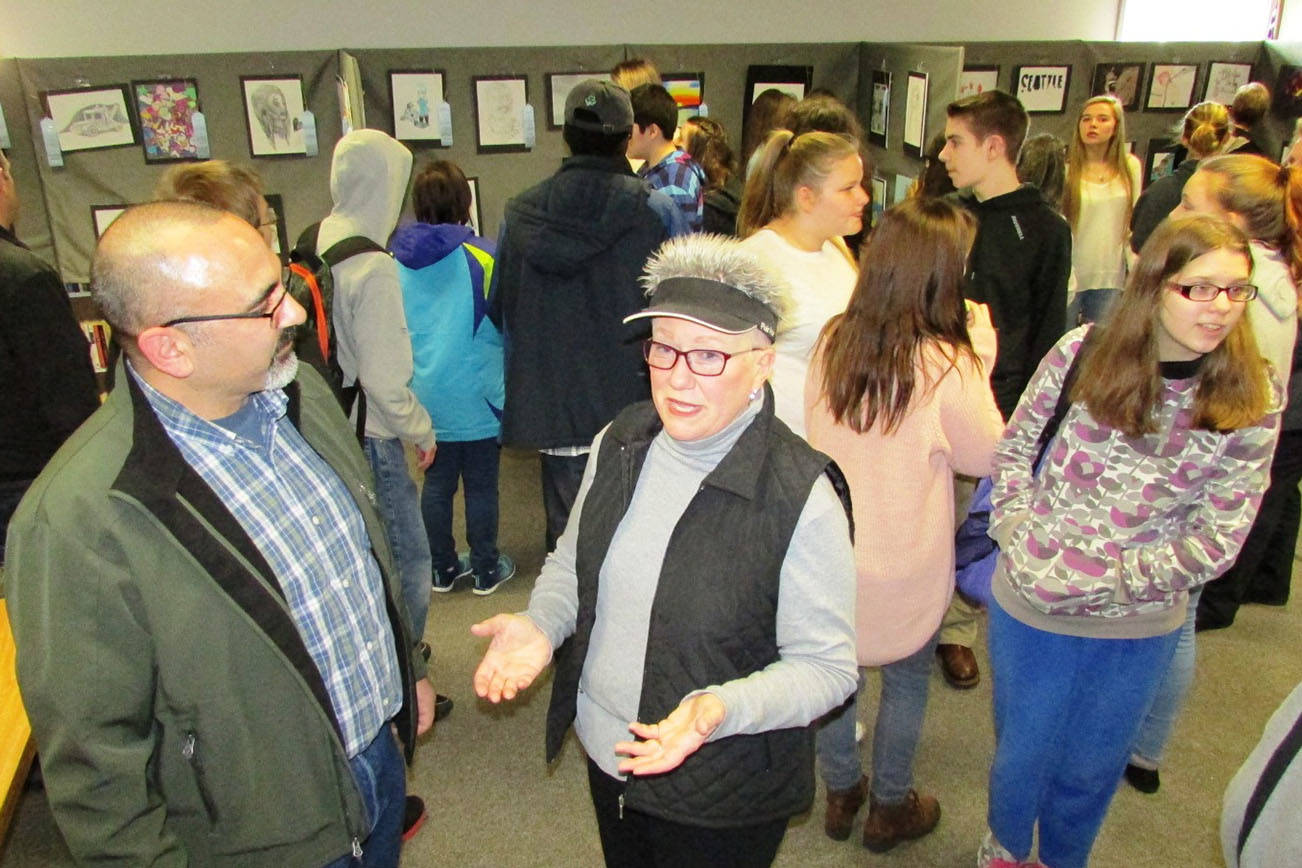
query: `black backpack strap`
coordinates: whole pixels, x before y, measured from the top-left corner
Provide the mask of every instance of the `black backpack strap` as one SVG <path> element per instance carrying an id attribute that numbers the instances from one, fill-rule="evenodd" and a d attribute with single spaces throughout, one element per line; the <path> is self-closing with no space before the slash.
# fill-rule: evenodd
<path id="1" fill-rule="evenodd" d="M 336 243 L 320 254 L 321 260 L 332 268 L 345 260 L 362 253 L 371 252 L 387 253 L 384 247 L 372 240 L 363 236 L 351 236 Z"/>
<path id="2" fill-rule="evenodd" d="M 1267 803 L 1285 773 L 1302 749 L 1302 715 L 1293 724 L 1289 731 L 1277 747 L 1264 767 L 1259 777 L 1246 806 L 1243 821 L 1238 834 L 1236 845 L 1236 856 L 1241 857 L 1248 838 Z"/>
<path id="3" fill-rule="evenodd" d="M 1085 353 L 1089 338 L 1093 331 L 1093 326 L 1083 339 L 1065 374 L 1056 403 L 1054 412 L 1042 431 L 1039 439 L 1037 455 L 1033 467 L 1038 467 L 1046 450 L 1056 434 L 1071 404 L 1070 393 L 1079 374 L 1079 364 Z"/>

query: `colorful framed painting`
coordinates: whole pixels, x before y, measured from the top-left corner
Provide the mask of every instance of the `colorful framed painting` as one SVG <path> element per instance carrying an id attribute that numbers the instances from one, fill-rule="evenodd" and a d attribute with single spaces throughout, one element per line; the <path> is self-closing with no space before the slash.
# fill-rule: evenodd
<path id="1" fill-rule="evenodd" d="M 548 129 L 559 130 L 564 126 L 564 112 L 566 99 L 574 87 L 581 82 L 590 79 L 611 81 L 609 73 L 603 72 L 580 72 L 550 73 L 544 77 L 547 103 L 549 107 L 548 118 Z"/>
<path id="2" fill-rule="evenodd" d="M 240 76 L 251 156 L 257 157 L 284 156 L 304 156 L 307 151 L 302 129 L 302 115 L 305 107 L 301 76 L 269 75 Z"/>
<path id="3" fill-rule="evenodd" d="M 1184 111 L 1192 105 L 1194 88 L 1199 66 L 1191 64 L 1160 64 L 1153 64 L 1145 107 L 1149 111 Z"/>
<path id="4" fill-rule="evenodd" d="M 1302 66 L 1290 65 L 1283 65 L 1280 70 L 1273 101 L 1274 111 L 1282 118 L 1295 118 L 1302 114 Z"/>
<path id="5" fill-rule="evenodd" d="M 998 88 L 999 66 L 970 66 L 963 68 L 959 76 L 956 95 L 956 99 L 960 99 Z"/>
<path id="6" fill-rule="evenodd" d="M 131 82 L 131 90 L 146 163 L 153 164 L 200 159 L 195 138 L 193 115 L 200 110 L 197 83 L 194 79 L 162 79 Z"/>
<path id="7" fill-rule="evenodd" d="M 698 116 L 704 101 L 704 80 L 705 76 L 703 72 L 687 73 L 674 73 L 662 74 L 662 84 L 674 99 L 678 107 L 678 123 L 680 127 L 687 119 Z"/>
<path id="8" fill-rule="evenodd" d="M 400 141 L 439 145 L 443 142 L 438 113 L 439 107 L 444 100 L 444 74 L 442 70 L 425 69 L 390 70 L 388 74 L 393 118 L 393 137 Z"/>
<path id="9" fill-rule="evenodd" d="M 1090 95 L 1110 95 L 1116 97 L 1126 111 L 1139 109 L 1143 81 L 1146 64 L 1142 62 L 1136 63 L 1117 62 L 1096 64 Z"/>
<path id="10" fill-rule="evenodd" d="M 891 73 L 884 70 L 874 70 L 872 74 L 871 96 L 867 135 L 871 143 L 883 148 L 887 148 L 891 87 Z"/>
<path id="11" fill-rule="evenodd" d="M 1013 83 L 1013 95 L 1019 99 L 1028 113 L 1062 113 L 1065 109 L 1065 103 L 1070 81 L 1071 65 L 1024 65 L 1014 67 L 1012 79 Z"/>
<path id="12" fill-rule="evenodd" d="M 64 153 L 79 151 L 129 146 L 136 144 L 135 130 L 128 106 L 130 99 L 126 83 L 69 90 L 49 90 L 41 92 L 40 97 L 47 116 L 52 119 L 58 136 L 60 148 Z"/>

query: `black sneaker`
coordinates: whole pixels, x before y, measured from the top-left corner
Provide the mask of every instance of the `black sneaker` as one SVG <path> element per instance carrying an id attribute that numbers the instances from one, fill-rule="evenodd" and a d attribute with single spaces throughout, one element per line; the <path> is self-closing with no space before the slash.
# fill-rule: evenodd
<path id="1" fill-rule="evenodd" d="M 472 570 L 469 563 L 468 555 L 459 556 L 458 564 L 442 570 L 435 570 L 432 580 L 432 591 L 439 593 L 445 593 L 453 591 L 458 580 L 472 575 Z"/>
<path id="2" fill-rule="evenodd" d="M 1159 791 L 1160 785 L 1160 778 L 1158 770 L 1144 768 L 1129 762 L 1125 768 L 1124 777 L 1135 789 L 1146 794 L 1153 794 Z"/>
<path id="3" fill-rule="evenodd" d="M 411 839 L 421 828 L 427 816 L 425 804 L 419 796 L 407 795 L 405 801 L 401 839 L 404 843 Z"/>
<path id="4" fill-rule="evenodd" d="M 504 554 L 499 554 L 496 566 L 496 576 L 487 577 L 476 575 L 473 593 L 482 596 L 492 594 L 503 584 L 513 578 L 516 573 L 516 565 L 512 558 Z"/>

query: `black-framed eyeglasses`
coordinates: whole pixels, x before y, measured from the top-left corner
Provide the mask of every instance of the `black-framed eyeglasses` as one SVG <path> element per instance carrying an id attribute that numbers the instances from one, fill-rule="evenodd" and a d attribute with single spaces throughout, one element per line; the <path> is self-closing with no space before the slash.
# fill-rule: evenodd
<path id="1" fill-rule="evenodd" d="M 669 370 L 675 367 L 680 357 L 684 357 L 690 371 L 700 376 L 714 377 L 722 374 L 728 361 L 733 357 L 761 350 L 763 347 L 754 347 L 734 353 L 729 353 L 718 350 L 704 348 L 681 350 L 653 339 L 648 339 L 643 342 L 643 356 L 651 367 L 663 370 Z"/>
<path id="2" fill-rule="evenodd" d="M 1171 281 L 1169 288 L 1178 292 L 1186 298 L 1198 302 L 1209 302 L 1215 299 L 1223 291 L 1232 302 L 1246 302 L 1255 298 L 1258 293 L 1258 287 L 1251 284 L 1234 284 L 1223 287 L 1215 284 L 1207 283 L 1182 284 Z"/>
<path id="3" fill-rule="evenodd" d="M 163 327 L 171 327 L 182 324 L 212 321 L 254 319 L 274 319 L 288 294 L 288 289 L 282 287 L 281 295 L 274 306 L 268 311 L 264 311 L 230 314 L 208 315 L 201 315 L 181 317 L 162 323 Z"/>

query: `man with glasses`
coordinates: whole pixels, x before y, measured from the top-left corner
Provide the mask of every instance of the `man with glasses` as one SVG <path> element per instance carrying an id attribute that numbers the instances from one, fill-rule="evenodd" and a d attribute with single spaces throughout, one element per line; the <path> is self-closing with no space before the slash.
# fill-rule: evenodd
<path id="1" fill-rule="evenodd" d="M 279 262 L 252 226 L 232 215 L 196 203 L 162 202 L 130 208 L 103 236 L 92 263 L 92 290 L 124 351 L 115 391 L 40 475 L 12 520 L 10 539 L 9 602 L 17 648 L 19 683 L 39 748 L 52 811 L 78 862 L 267 865 L 396 865 L 406 783 L 395 728 L 410 758 L 415 735 L 432 723 L 434 694 L 412 642 L 365 458 L 325 381 L 293 356 L 291 331 L 306 315 L 281 284 Z"/>

